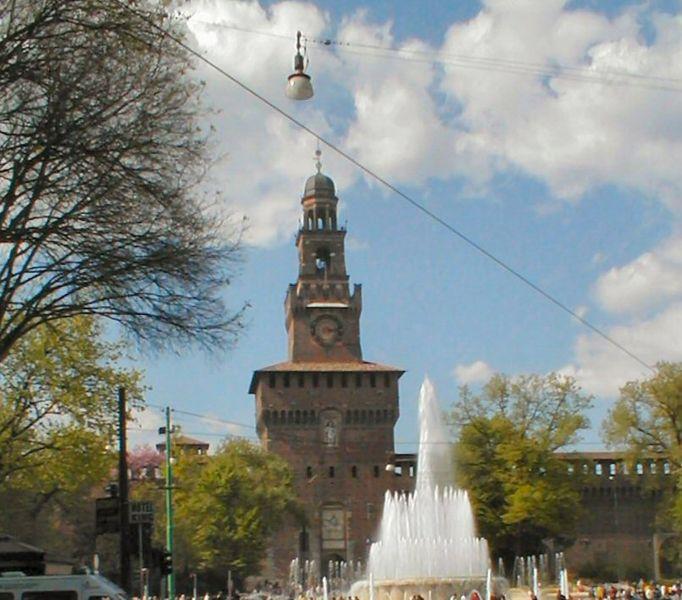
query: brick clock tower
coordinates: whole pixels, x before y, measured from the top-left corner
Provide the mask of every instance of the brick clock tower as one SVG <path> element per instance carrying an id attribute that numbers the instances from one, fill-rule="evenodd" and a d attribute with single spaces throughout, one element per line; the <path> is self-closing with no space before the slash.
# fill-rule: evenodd
<path id="1" fill-rule="evenodd" d="M 258 435 L 264 447 L 286 459 L 293 469 L 297 491 L 305 511 L 305 517 L 290 520 L 273 539 L 263 575 L 284 579 L 292 558 L 314 559 L 324 574 L 329 560 L 366 560 L 369 543 L 375 539 L 385 491 L 396 487 L 396 478 L 384 467 L 394 459 L 394 427 L 399 415 L 398 384 L 403 370 L 363 360 L 360 341 L 361 285 L 355 284 L 351 293 L 344 255 L 345 228 L 338 227 L 336 194 L 333 181 L 321 172 L 318 149 L 317 173 L 307 179 L 301 202 L 303 217 L 296 239 L 299 265 L 298 280 L 288 288 L 285 303 L 285 322 L 288 338 L 288 360 L 254 371 L 249 393 L 255 394 Z"/>

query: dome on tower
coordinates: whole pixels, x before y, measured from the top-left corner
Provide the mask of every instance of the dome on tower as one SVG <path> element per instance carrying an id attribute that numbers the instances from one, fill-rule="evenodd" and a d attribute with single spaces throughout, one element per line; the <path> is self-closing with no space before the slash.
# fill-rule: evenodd
<path id="1" fill-rule="evenodd" d="M 304 190 L 303 198 L 308 198 L 313 197 L 318 198 L 322 197 L 331 198 L 335 198 L 335 186 L 333 180 L 329 177 L 321 173 L 321 160 L 320 162 L 321 152 L 319 146 L 315 153 L 317 173 L 307 179 Z"/>
<path id="2" fill-rule="evenodd" d="M 304 197 L 322 197 L 335 198 L 335 186 L 333 180 L 329 177 L 319 172 L 308 178 L 305 185 L 304 193 Z"/>

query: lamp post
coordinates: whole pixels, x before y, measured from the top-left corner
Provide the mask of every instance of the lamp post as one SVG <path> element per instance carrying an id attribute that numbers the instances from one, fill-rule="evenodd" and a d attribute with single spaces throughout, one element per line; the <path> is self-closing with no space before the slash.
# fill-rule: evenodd
<path id="1" fill-rule="evenodd" d="M 173 567 L 173 536 L 174 530 L 172 492 L 173 487 L 172 456 L 172 439 L 171 435 L 175 429 L 171 425 L 171 411 L 170 407 L 166 407 L 165 411 L 166 419 L 166 426 L 159 428 L 159 434 L 165 434 L 165 462 L 166 470 L 165 493 L 166 515 L 166 553 L 164 559 L 168 564 L 167 581 L 167 588 L 168 596 L 171 600 L 175 598 L 175 581 Z"/>

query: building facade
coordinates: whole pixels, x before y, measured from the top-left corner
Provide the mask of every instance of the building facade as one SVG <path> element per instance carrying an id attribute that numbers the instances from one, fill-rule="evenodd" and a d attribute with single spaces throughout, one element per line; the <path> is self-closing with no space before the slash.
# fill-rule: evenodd
<path id="1" fill-rule="evenodd" d="M 264 447 L 286 459 L 294 471 L 296 488 L 305 513 L 298 519 L 291 519 L 273 540 L 264 576 L 281 579 L 287 572 L 290 559 L 297 557 L 316 561 L 322 574 L 330 560 L 365 560 L 369 543 L 375 539 L 385 492 L 395 488 L 395 475 L 385 467 L 392 463 L 394 455 L 394 426 L 399 416 L 399 381 L 403 370 L 364 360 L 361 349 L 360 320 L 362 305 L 361 285 L 350 287 L 345 261 L 345 228 L 338 226 L 337 198 L 333 181 L 321 172 L 318 153 L 317 172 L 306 181 L 302 201 L 302 222 L 296 238 L 298 257 L 298 278 L 288 289 L 285 301 L 285 326 L 288 338 L 288 356 L 286 361 L 259 369 L 253 375 L 249 392 L 255 395 L 258 434 Z"/>

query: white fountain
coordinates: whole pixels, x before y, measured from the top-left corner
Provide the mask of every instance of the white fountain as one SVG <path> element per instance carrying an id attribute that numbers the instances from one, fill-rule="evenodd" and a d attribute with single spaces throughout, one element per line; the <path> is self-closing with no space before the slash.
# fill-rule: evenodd
<path id="1" fill-rule="evenodd" d="M 408 600 L 418 594 L 429 600 L 447 600 L 453 596 L 457 598 L 476 589 L 488 588 L 486 595 L 500 589 L 501 581 L 489 582 L 490 559 L 486 540 L 477 536 L 474 518 L 467 492 L 453 487 L 452 448 L 432 384 L 427 378 L 422 385 L 419 402 L 420 430 L 416 485 L 413 494 L 386 493 L 378 540 L 371 545 L 367 569 L 367 580 L 356 582 L 351 590 L 351 595 L 366 600 L 373 597 L 383 600 L 388 596 L 392 600 Z"/>

